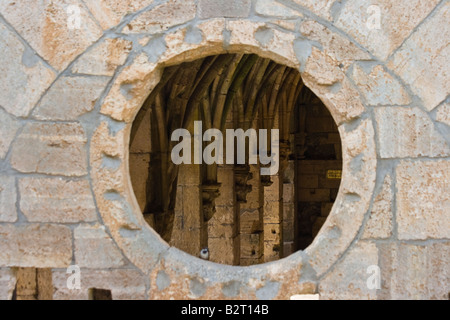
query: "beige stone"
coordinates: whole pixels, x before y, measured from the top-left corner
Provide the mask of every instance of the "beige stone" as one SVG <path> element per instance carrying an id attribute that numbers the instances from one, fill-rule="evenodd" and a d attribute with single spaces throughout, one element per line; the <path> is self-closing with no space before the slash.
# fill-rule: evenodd
<path id="1" fill-rule="evenodd" d="M 11 300 L 12 298 L 16 283 L 16 275 L 14 271 L 10 269 L 0 269 L 0 300 Z"/>
<path id="2" fill-rule="evenodd" d="M 112 300 L 143 300 L 147 299 L 146 286 L 147 281 L 141 272 L 135 269 L 121 269 L 97 270 L 81 269 L 81 290 L 71 290 L 67 288 L 67 281 L 70 275 L 65 270 L 53 272 L 53 281 L 55 289 L 53 300 L 89 300 L 89 289 L 98 289 L 111 290 Z"/>
<path id="3" fill-rule="evenodd" d="M 255 5 L 255 9 L 256 13 L 265 16 L 284 18 L 294 18 L 302 15 L 301 14 L 279 3 L 275 2 L 271 0 L 257 0 Z"/>
<path id="4" fill-rule="evenodd" d="M 450 163 L 447 161 L 424 161 L 422 162 L 402 161 L 397 168 L 397 182 L 396 186 L 398 191 L 396 198 L 397 210 L 398 237 L 402 240 L 446 239 L 450 237 L 450 219 L 448 219 L 448 215 L 450 208 L 450 199 L 448 193 L 450 181 Z"/>
<path id="5" fill-rule="evenodd" d="M 388 67 L 401 77 L 406 84 L 410 86 L 414 93 L 418 95 L 424 103 L 424 107 L 429 111 L 433 109 L 443 101 L 450 91 L 450 85 L 448 79 L 448 66 L 450 63 L 450 46 L 448 46 L 448 40 L 450 36 L 450 32 L 449 28 L 445 28 L 450 18 L 450 3 L 445 1 L 437 13 L 427 19 L 405 42 L 402 46 L 395 54 L 389 62 Z M 428 2 L 420 2 L 421 5 L 432 6 L 437 1 L 430 1 Z M 417 12 L 421 14 L 426 12 L 419 11 L 419 7 L 413 7 Z"/>
<path id="6" fill-rule="evenodd" d="M 318 49 L 313 46 L 311 57 L 308 59 L 303 76 L 312 77 L 318 85 L 330 86 L 340 81 L 342 81 L 345 75 L 342 71 L 338 66 L 338 62 Z"/>
<path id="7" fill-rule="evenodd" d="M 133 184 L 133 190 L 140 207 L 140 208 L 143 213 L 147 204 L 147 181 L 149 173 L 148 173 L 150 158 L 150 154 L 130 154 L 130 177 Z"/>
<path id="8" fill-rule="evenodd" d="M 328 20 L 332 20 L 331 9 L 333 5 L 336 1 L 334 0 L 292 0 L 300 6 L 312 12 L 312 13 L 317 15 Z"/>
<path id="9" fill-rule="evenodd" d="M 15 222 L 17 219 L 17 215 L 16 204 L 17 198 L 15 178 L 12 176 L 8 176 L 0 175 L 0 222 Z"/>
<path id="10" fill-rule="evenodd" d="M 132 47 L 132 43 L 128 40 L 117 38 L 112 39 L 107 39 L 96 46 L 88 52 L 82 55 L 76 62 L 72 68 L 72 72 L 78 74 L 82 74 L 102 76 L 113 76 L 117 68 L 118 67 L 124 64 Z"/>
<path id="11" fill-rule="evenodd" d="M 55 78 L 55 74 L 51 69 L 47 68 L 44 62 L 30 49 L 24 46 L 16 35 L 7 28 L 4 24 L 0 23 L 0 49 L 2 53 L 0 60 L 0 72 L 2 76 L 0 79 L 0 89 L 2 93 L 0 96 L 0 105 L 9 113 L 16 116 L 21 117 L 27 116 L 38 101 L 40 97 L 49 86 Z M 0 119 L 1 123 L 0 130 L 2 130 L 4 118 L 3 111 L 0 111 Z M 0 5 L 0 13 L 2 8 L 8 1 L 3 1 Z M 1 139 L 6 139 L 8 136 L 3 137 L 3 133 Z M 4 141 L 0 145 L 2 148 Z M 2 150 L 0 148 L 0 156 Z"/>
<path id="12" fill-rule="evenodd" d="M 169 0 L 168 2 L 155 7 L 154 8 L 139 15 L 136 19 L 132 21 L 124 28 L 124 32 L 129 33 L 148 33 L 153 34 L 162 32 L 167 30 L 174 26 L 183 24 L 195 18 L 196 12 L 196 7 L 193 0 Z"/>
<path id="13" fill-rule="evenodd" d="M 20 209 L 30 222 L 74 223 L 96 221 L 97 217 L 95 205 L 88 180 L 71 181 L 58 178 L 53 179 L 25 178 L 19 180 L 20 200 Z"/>
<path id="14" fill-rule="evenodd" d="M 85 136 L 84 131 L 80 124 L 76 123 L 50 124 L 42 123 L 31 123 L 26 125 L 22 132 L 17 138 L 12 147 L 11 164 L 14 168 L 21 172 L 32 173 L 44 173 L 53 175 L 76 176 L 82 176 L 87 174 L 87 163 L 86 144 L 87 140 Z"/>
<path id="15" fill-rule="evenodd" d="M 37 283 L 36 279 L 37 277 L 35 268 L 18 268 L 16 276 L 17 278 L 16 290 L 17 300 L 37 300 Z"/>
<path id="16" fill-rule="evenodd" d="M 13 117 L 0 108 L 0 159 L 4 159 L 9 149 L 11 143 L 16 135 L 17 131 L 19 130 L 20 126 L 19 122 Z"/>
<path id="17" fill-rule="evenodd" d="M 99 22 L 101 26 L 104 30 L 109 29 L 119 24 L 126 15 L 137 12 L 137 11 L 142 9 L 153 4 L 154 0 L 129 0 L 125 1 L 109 0 L 104 0 L 100 1 L 94 0 L 84 0 L 84 2 L 97 21 Z"/>
<path id="18" fill-rule="evenodd" d="M 393 194 L 391 189 L 392 185 L 392 179 L 390 175 L 387 175 L 385 179 L 381 190 L 375 199 L 372 208 L 369 219 L 366 225 L 365 230 L 362 237 L 363 239 L 372 238 L 383 239 L 388 238 L 392 236 L 393 220 L 393 212 L 392 208 Z"/>
<path id="19" fill-rule="evenodd" d="M 450 103 L 444 103 L 444 104 L 437 108 L 436 120 L 450 126 Z"/>
<path id="20" fill-rule="evenodd" d="M 441 157 L 450 155 L 450 148 L 445 140 L 436 129 L 431 120 L 426 113 L 418 108 L 389 107 L 375 108 L 375 116 L 378 128 L 378 136 L 380 147 L 380 154 L 382 158 L 427 157 Z"/>
<path id="21" fill-rule="evenodd" d="M 400 83 L 390 75 L 386 71 L 381 65 L 376 66 L 371 69 L 369 73 L 359 66 L 355 65 L 352 76 L 354 81 L 366 99 L 368 105 L 376 106 L 379 105 L 407 105 L 411 103 L 411 99 L 406 91 Z"/>
<path id="22" fill-rule="evenodd" d="M 75 263 L 81 268 L 97 269 L 106 268 L 113 268 L 122 267 L 125 263 L 123 256 L 116 246 L 111 238 L 106 232 L 104 226 L 96 225 L 92 226 L 86 225 L 81 225 L 74 230 L 74 237 Z"/>
<path id="23" fill-rule="evenodd" d="M 418 24 L 429 14 L 439 1 L 437 0 L 426 1 L 416 0 L 405 2 L 398 1 L 394 2 L 387 0 L 354 0 L 346 2 L 341 11 L 338 20 L 335 22 L 336 26 L 354 38 L 360 44 L 371 51 L 374 55 L 382 60 L 386 60 L 393 51 L 400 46 Z M 380 14 L 380 29 L 373 23 L 376 18 L 377 11 L 370 11 L 370 6 L 377 6 Z"/>
<path id="24" fill-rule="evenodd" d="M 49 2 L 38 2 L 31 0 L 19 1 L 7 0 L 0 3 L 0 12 L 5 18 L 21 35 L 31 46 L 34 50 L 54 67 L 59 70 L 65 69 L 72 60 L 83 52 L 102 35 L 102 31 L 79 0 L 60 0 Z M 75 22 L 78 18 L 76 14 L 79 10 L 79 29 Z M 73 9 L 78 7 L 78 11 Z"/>
<path id="25" fill-rule="evenodd" d="M 206 19 L 218 17 L 234 18 L 239 17 L 246 17 L 249 15 L 251 7 L 251 0 L 242 0 L 238 1 L 234 0 L 226 1 L 226 2 L 219 0 L 200 0 L 198 3 L 198 14 L 201 19 Z"/>
<path id="26" fill-rule="evenodd" d="M 378 249 L 374 243 L 366 242 L 360 242 L 355 245 L 332 270 L 320 281 L 319 290 L 321 300 L 333 300 L 342 299 L 359 300 L 376 299 L 378 292 L 374 289 L 369 289 L 367 285 L 367 281 L 371 275 L 367 273 L 368 267 L 378 265 Z"/>
<path id="27" fill-rule="evenodd" d="M 381 271 L 382 287 L 376 298 L 386 300 L 448 300 L 448 281 L 450 274 L 450 246 L 448 242 L 440 242 L 442 243 L 420 244 L 398 243 L 384 243 L 379 245 L 380 265 Z"/>
<path id="28" fill-rule="evenodd" d="M 264 226 L 264 241 L 266 242 L 268 241 L 276 243 L 280 243 L 280 242 L 282 238 L 282 224 L 273 224 L 265 223 Z"/>
<path id="29" fill-rule="evenodd" d="M 33 116 L 37 119 L 42 120 L 60 120 L 65 121 L 76 120 L 79 116 L 92 111 L 100 96 L 109 81 L 109 78 L 103 77 L 60 77 L 44 96 L 33 112 Z"/>
<path id="30" fill-rule="evenodd" d="M 9 225 L 0 225 L 0 246 L 2 249 L 0 252 L 0 264 L 7 266 L 47 268 L 66 268 L 71 264 L 72 258 L 72 232 L 68 227 L 59 225 L 43 224 L 45 225 L 32 224 L 16 226 L 7 224 Z"/>

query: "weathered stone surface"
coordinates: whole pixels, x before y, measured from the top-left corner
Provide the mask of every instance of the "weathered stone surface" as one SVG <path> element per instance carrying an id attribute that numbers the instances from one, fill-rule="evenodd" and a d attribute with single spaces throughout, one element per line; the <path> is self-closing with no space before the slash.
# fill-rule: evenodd
<path id="1" fill-rule="evenodd" d="M 50 88 L 32 114 L 36 119 L 43 120 L 59 120 L 64 121 L 75 120 L 80 116 L 93 110 L 98 99 L 108 83 L 109 78 L 103 77 L 62 77 Z"/>
<path id="2" fill-rule="evenodd" d="M 102 36 L 102 31 L 91 17 L 79 0 L 60 0 L 49 2 L 38 2 L 31 0 L 19 1 L 7 0 L 0 3 L 0 12 L 6 19 L 21 35 L 32 46 L 34 50 L 54 67 L 59 70 L 64 70 L 72 60 L 98 39 Z M 76 21 L 78 18 L 80 22 L 78 30 Z M 79 17 L 76 15 L 79 11 Z"/>
<path id="3" fill-rule="evenodd" d="M 393 213 L 392 206 L 393 194 L 391 189 L 392 185 L 392 179 L 390 175 L 387 175 L 385 179 L 383 184 L 382 189 L 375 199 L 370 215 L 370 217 L 366 225 L 365 230 L 363 234 L 363 239 L 372 238 L 377 238 L 381 239 L 388 238 L 392 235 L 393 221 Z"/>
<path id="4" fill-rule="evenodd" d="M 450 103 L 445 103 L 442 105 L 437 109 L 436 120 L 450 126 Z"/>
<path id="5" fill-rule="evenodd" d="M 429 14 L 439 1 L 435 0 L 426 1 L 416 0 L 405 2 L 398 1 L 394 2 L 387 0 L 354 0 L 352 1 L 347 1 L 341 11 L 338 19 L 335 23 L 337 27 L 348 33 L 351 36 L 359 43 L 371 51 L 374 55 L 382 60 L 386 60 L 393 51 L 400 46 L 418 24 Z M 373 22 L 376 12 L 368 10 L 370 6 L 377 6 L 380 11 L 380 29 L 376 29 L 377 27 Z"/>
<path id="6" fill-rule="evenodd" d="M 8 176 L 0 175 L 0 222 L 15 222 L 17 219 L 16 201 L 17 201 L 16 187 L 15 178 L 12 176 Z"/>
<path id="7" fill-rule="evenodd" d="M 447 240 L 446 242 L 434 243 L 421 245 L 405 243 L 384 243 L 378 245 L 380 258 L 381 278 L 382 288 L 378 292 L 378 299 L 395 300 L 448 300 L 448 288 L 450 273 L 450 244 Z"/>
<path id="8" fill-rule="evenodd" d="M 423 111 L 418 108 L 390 107 L 381 107 L 375 109 L 375 114 L 378 130 L 378 136 L 380 148 L 379 153 L 382 158 L 428 157 L 441 157 L 450 155 L 450 148 L 445 140 L 435 128 L 429 116 Z"/>
<path id="9" fill-rule="evenodd" d="M 92 50 L 86 53 L 80 58 L 77 61 L 72 68 L 72 72 L 78 74 L 83 74 L 103 76 L 112 76 L 117 68 L 125 63 L 127 57 L 132 48 L 132 44 L 130 41 L 118 38 L 107 39 L 94 47 Z"/>
<path id="10" fill-rule="evenodd" d="M 53 175 L 76 176 L 84 176 L 87 172 L 87 163 L 86 144 L 87 140 L 80 124 L 76 123 L 53 124 L 35 123 L 31 123 L 26 125 L 22 132 L 17 138 L 12 146 L 11 165 L 17 170 L 21 172 L 32 173 L 44 173 Z"/>
<path id="11" fill-rule="evenodd" d="M 183 24 L 195 18 L 196 14 L 196 8 L 194 0 L 171 0 L 169 1 L 141 14 L 134 20 L 129 23 L 124 29 L 124 33 L 149 33 L 151 34 L 163 32 L 174 26 Z"/>
<path id="12" fill-rule="evenodd" d="M 411 100 L 408 94 L 401 84 L 384 70 L 383 66 L 379 65 L 372 68 L 368 73 L 364 69 L 357 65 L 355 65 L 352 76 L 354 81 L 366 99 L 368 105 L 376 106 L 379 105 L 407 105 L 411 103 Z"/>
<path id="13" fill-rule="evenodd" d="M 14 271 L 10 269 L 0 269 L 0 300 L 11 300 L 12 298 L 16 283 L 16 276 Z"/>
<path id="14" fill-rule="evenodd" d="M 282 18 L 293 18 L 301 16 L 301 14 L 279 3 L 275 2 L 271 0 L 257 0 L 255 7 L 255 11 L 259 14 L 265 16 L 277 17 Z"/>
<path id="15" fill-rule="evenodd" d="M 0 159 L 4 159 L 9 149 L 10 145 L 16 134 L 20 126 L 19 122 L 13 117 L 0 108 Z"/>
<path id="16" fill-rule="evenodd" d="M 331 272 L 326 275 L 320 282 L 319 288 L 320 298 L 323 300 L 331 300 L 344 299 L 357 300 L 376 299 L 377 290 L 370 290 L 367 286 L 367 281 L 370 276 L 367 272 L 368 267 L 378 264 L 378 250 L 375 244 L 368 242 L 359 242 L 344 256 L 343 260 L 336 265 Z"/>
<path id="17" fill-rule="evenodd" d="M 105 30 L 113 27 L 120 23 L 125 16 L 132 13 L 136 12 L 152 4 L 155 0 L 129 0 L 125 1 L 109 0 L 104 0 L 100 1 L 94 0 L 84 0 L 84 2 L 97 21 L 100 23 L 101 27 Z"/>
<path id="18" fill-rule="evenodd" d="M 292 1 L 296 3 L 302 7 L 303 7 L 309 10 L 313 13 L 319 16 L 328 20 L 332 20 L 331 10 L 333 5 L 336 1 L 334 0 L 294 0 Z"/>
<path id="19" fill-rule="evenodd" d="M 450 161 L 428 161 L 420 162 L 402 161 L 397 168 L 397 213 L 398 235 L 399 239 L 404 240 L 446 239 L 450 238 L 450 220 L 447 216 L 450 211 L 450 200 L 448 192 L 450 181 Z"/>
<path id="20" fill-rule="evenodd" d="M 71 181 L 73 180 L 65 180 L 58 178 L 43 179 L 35 178 L 25 178 L 19 180 L 20 200 L 20 208 L 30 222 L 76 223 L 81 222 L 91 222 L 97 220 L 96 210 L 88 180 Z"/>
<path id="21" fill-rule="evenodd" d="M 249 15 L 251 7 L 251 0 L 232 0 L 228 1 L 214 0 L 200 0 L 198 4 L 198 14 L 201 19 L 206 19 L 219 17 L 229 18 L 246 17 Z"/>
<path id="22" fill-rule="evenodd" d="M 17 36 L 4 25 L 0 23 L 0 50 L 2 54 L 0 57 L 0 72 L 2 75 L 0 78 L 0 89 L 2 93 L 0 96 L 0 104 L 7 112 L 16 116 L 24 117 L 28 115 L 30 111 L 38 101 L 40 97 L 55 78 L 54 72 L 45 66 L 42 60 L 28 48 L 23 45 Z M 0 13 L 2 7 L 9 1 L 3 1 L 0 5 Z M 1 114 L 4 111 L 0 111 L 0 121 L 4 118 Z M 2 139 L 7 139 L 2 135 Z M 0 128 L 2 130 L 3 124 Z M 0 148 L 0 155 L 2 150 Z"/>
<path id="23" fill-rule="evenodd" d="M 330 29 L 316 21 L 309 20 L 302 23 L 300 27 L 300 31 L 304 36 L 313 41 L 320 43 L 323 47 L 324 53 L 332 57 L 339 62 L 343 64 L 345 71 L 354 60 L 366 60 L 370 59 L 369 53 L 365 52 L 348 39 L 340 34 L 332 32 Z"/>
<path id="24" fill-rule="evenodd" d="M 9 225 L 0 225 L 0 246 L 3 250 L 0 250 L 0 265 L 22 267 L 51 268 L 66 268 L 71 264 L 72 256 L 72 234 L 70 229 L 64 226 L 47 224 L 43 225 L 33 224 L 16 226 L 7 224 Z"/>
<path id="25" fill-rule="evenodd" d="M 450 47 L 447 42 L 450 37 L 450 28 L 445 27 L 450 19 L 450 2 L 445 2 L 436 14 L 428 18 L 405 42 L 389 62 L 388 66 L 400 76 L 422 100 L 426 109 L 429 111 L 433 109 L 444 100 L 450 91 L 450 84 L 448 72 L 448 65 L 450 65 Z M 419 9 L 423 5 L 427 6 L 432 5 L 437 1 L 424 2 L 420 1 L 420 5 L 416 7 L 409 3 L 419 16 L 425 13 Z"/>
<path id="26" fill-rule="evenodd" d="M 112 239 L 106 232 L 104 226 L 97 225 L 93 226 L 87 225 L 81 225 L 75 229 L 74 233 L 75 249 L 75 263 L 82 268 L 98 269 L 105 268 L 114 268 L 123 266 L 125 263 L 122 255 L 114 243 Z"/>
<path id="27" fill-rule="evenodd" d="M 140 108 L 147 97 L 148 93 L 156 86 L 160 78 L 160 72 L 155 72 L 156 65 L 148 61 L 148 56 L 144 53 L 135 58 L 132 64 L 124 69 L 118 76 L 113 86 L 105 99 L 101 109 L 101 113 L 109 116 L 115 120 L 122 121 L 131 122 L 134 118 L 137 112 L 136 107 Z"/>
<path id="28" fill-rule="evenodd" d="M 123 269 L 97 270 L 81 269 L 81 290 L 71 290 L 67 288 L 67 282 L 69 276 L 65 271 L 53 271 L 53 282 L 55 289 L 53 300 L 65 300 L 69 299 L 78 300 L 86 300 L 90 299 L 89 294 L 90 289 L 96 288 L 97 289 L 111 290 L 112 300 L 144 300 L 147 298 L 146 289 L 146 279 L 140 271 L 135 269 Z"/>
<path id="29" fill-rule="evenodd" d="M 339 67 L 338 68 L 339 63 L 334 59 L 328 55 L 313 46 L 311 57 L 308 60 L 304 72 L 304 76 L 313 78 L 318 85 L 330 86 L 344 79 L 345 75 Z"/>

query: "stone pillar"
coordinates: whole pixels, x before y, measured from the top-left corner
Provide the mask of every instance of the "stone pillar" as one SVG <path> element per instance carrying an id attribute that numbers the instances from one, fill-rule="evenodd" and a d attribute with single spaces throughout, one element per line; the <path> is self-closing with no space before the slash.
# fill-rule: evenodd
<path id="1" fill-rule="evenodd" d="M 220 191 L 220 196 L 215 200 L 216 206 L 216 212 L 213 217 L 208 223 L 208 246 L 210 253 L 210 260 L 214 262 L 231 265 L 239 265 L 240 256 L 239 235 L 239 220 L 237 215 L 239 206 L 237 205 L 235 191 L 235 174 L 233 165 L 219 165 L 217 171 L 218 183 L 221 184 Z"/>
<path id="2" fill-rule="evenodd" d="M 264 233 L 264 262 L 268 262 L 277 260 L 284 256 L 282 255 L 283 248 L 282 235 L 283 211 L 282 192 L 283 184 L 282 177 L 279 172 L 277 175 L 271 176 L 271 184 L 266 186 L 264 189 L 264 227 L 263 225 Z"/>
<path id="3" fill-rule="evenodd" d="M 202 248 L 206 247 L 207 242 L 206 225 L 203 218 L 201 178 L 201 170 L 200 165 L 188 165 L 182 164 L 179 168 L 176 202 L 175 209 L 174 226 L 170 245 L 171 245 L 190 254 L 198 257 Z"/>
<path id="4" fill-rule="evenodd" d="M 250 172 L 252 175 L 252 179 L 248 181 L 252 188 L 251 192 L 247 194 L 246 203 L 241 203 L 240 206 L 240 258 L 240 265 L 243 266 L 255 265 L 263 262 L 263 246 L 264 242 L 263 233 L 263 190 L 260 178 L 260 169 L 259 165 L 250 165 Z"/>
<path id="5" fill-rule="evenodd" d="M 284 174 L 283 185 L 283 258 L 288 256 L 296 251 L 296 233 L 297 221 L 295 211 L 296 202 L 295 189 L 295 160 L 290 160 L 287 162 L 287 166 L 283 173 Z"/>

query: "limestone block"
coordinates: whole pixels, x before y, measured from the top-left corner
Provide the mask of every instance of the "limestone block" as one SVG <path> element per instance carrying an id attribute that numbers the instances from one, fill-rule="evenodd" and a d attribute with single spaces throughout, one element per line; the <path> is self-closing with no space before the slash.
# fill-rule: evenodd
<path id="1" fill-rule="evenodd" d="M 338 20 L 335 22 L 336 26 L 354 38 L 360 44 L 371 51 L 374 55 L 382 60 L 386 60 L 393 51 L 400 46 L 418 24 L 429 14 L 439 1 L 437 0 L 426 1 L 416 0 L 406 2 L 385 0 L 354 0 L 347 1 L 341 10 Z M 379 13 L 371 8 L 379 8 L 380 25 L 376 26 L 377 15 Z"/>
<path id="2" fill-rule="evenodd" d="M 436 120 L 445 124 L 448 126 L 450 126 L 450 103 L 444 103 L 444 104 L 437 108 Z"/>
<path id="3" fill-rule="evenodd" d="M 448 80 L 448 66 L 450 63 L 450 46 L 448 46 L 448 40 L 450 37 L 450 28 L 442 27 L 447 25 L 450 18 L 450 2 L 444 2 L 438 12 L 426 20 L 405 42 L 402 46 L 389 61 L 388 67 L 401 77 L 404 81 L 422 100 L 426 109 L 430 111 L 442 102 L 446 97 L 450 91 L 450 83 Z M 428 10 L 420 10 L 424 6 L 432 8 L 437 1 L 436 0 L 424 2 L 416 0 L 417 5 L 407 2 L 409 8 L 415 12 L 414 19 L 426 15 Z"/>
<path id="4" fill-rule="evenodd" d="M 0 78 L 0 89 L 2 93 L 0 96 L 0 105 L 10 114 L 20 117 L 26 117 L 38 101 L 41 96 L 54 80 L 56 76 L 52 70 L 46 67 L 42 60 L 28 48 L 23 45 L 17 36 L 4 25 L 0 23 L 0 50 L 2 54 L 0 57 L 0 72 L 2 75 Z M 1 123 L 0 130 L 2 130 L 3 124 L 6 120 L 2 110 L 0 110 L 0 121 Z M 1 140 L 0 148 L 5 148 L 3 145 L 7 140 L 9 136 L 2 134 Z M 0 4 L 0 13 L 5 5 L 11 1 L 2 1 Z M 0 156 L 5 151 L 0 149 Z"/>
<path id="5" fill-rule="evenodd" d="M 78 266 L 82 268 L 96 269 L 107 268 L 114 268 L 123 266 L 125 263 L 123 256 L 114 243 L 111 237 L 106 232 L 104 226 L 94 225 L 96 226 L 82 225 L 75 229 L 74 233 L 75 253 L 75 261 Z"/>
<path id="6" fill-rule="evenodd" d="M 281 4 L 271 0 L 257 0 L 255 6 L 255 10 L 257 14 L 265 16 L 275 17 L 287 19 L 288 18 L 295 18 L 301 16 L 301 13 L 295 11 Z"/>
<path id="7" fill-rule="evenodd" d="M 37 2 L 33 0 L 15 1 L 11 0 L 1 1 L 0 8 L 0 12 L 5 18 L 21 35 L 31 46 L 42 57 L 58 70 L 64 70 L 73 59 L 82 53 L 92 44 L 99 39 L 103 32 L 79 0 L 67 0 L 47 1 Z"/>
<path id="8" fill-rule="evenodd" d="M 11 163 L 12 167 L 21 172 L 28 173 L 42 173 L 54 175 L 75 176 L 82 176 L 87 174 L 87 161 L 86 144 L 87 140 L 83 129 L 79 123 L 62 123 L 58 124 L 36 123 L 28 123 L 13 144 L 12 148 Z"/>
<path id="9" fill-rule="evenodd" d="M 0 246 L 2 249 L 0 252 L 0 264 L 8 266 L 45 268 L 66 268 L 71 264 L 72 258 L 72 231 L 66 226 L 46 224 L 43 225 L 35 224 L 17 226 L 11 225 L 0 225 Z"/>
<path id="10" fill-rule="evenodd" d="M 450 211 L 450 200 L 448 192 L 450 181 L 450 165 L 449 161 L 426 161 L 422 162 L 402 161 L 397 168 L 397 182 L 396 186 L 398 191 L 396 198 L 397 210 L 398 238 L 404 240 L 446 239 L 450 237 L 450 220 L 447 215 Z"/>
<path id="11" fill-rule="evenodd" d="M 426 157 L 441 157 L 450 155 L 450 148 L 445 140 L 435 128 L 428 114 L 417 108 L 389 107 L 375 108 L 375 115 L 378 127 L 378 136 L 380 147 L 380 154 L 382 158 Z"/>
<path id="12" fill-rule="evenodd" d="M 17 198 L 15 178 L 16 177 L 0 175 L 0 222 L 13 222 L 17 221 L 17 215 L 16 204 Z"/>
<path id="13" fill-rule="evenodd" d="M 11 300 L 13 295 L 13 292 L 15 288 L 16 284 L 16 275 L 14 271 L 10 269 L 0 269 L 0 300 Z"/>
<path id="14" fill-rule="evenodd" d="M 96 209 L 88 180 L 71 181 L 58 178 L 55 179 L 25 178 L 19 180 L 20 200 L 20 206 L 21 210 L 30 222 L 76 223 L 81 222 L 91 222 L 97 220 Z"/>
<path id="15" fill-rule="evenodd" d="M 8 151 L 11 143 L 20 127 L 20 125 L 18 121 L 0 108 L 0 160 L 5 158 Z"/>
<path id="16" fill-rule="evenodd" d="M 243 18 L 248 16 L 250 12 L 251 6 L 251 0 L 231 0 L 226 2 L 219 0 L 200 0 L 198 4 L 198 14 L 201 19 L 206 19 L 219 17 L 230 18 Z"/>

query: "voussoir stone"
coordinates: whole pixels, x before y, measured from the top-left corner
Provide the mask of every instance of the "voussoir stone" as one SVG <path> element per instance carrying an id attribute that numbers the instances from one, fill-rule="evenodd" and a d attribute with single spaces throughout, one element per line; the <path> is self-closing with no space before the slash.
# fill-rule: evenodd
<path id="1" fill-rule="evenodd" d="M 16 188 L 15 177 L 11 176 L 0 175 L 0 222 L 15 222 L 17 219 L 17 212 L 16 207 L 17 195 Z"/>
<path id="2" fill-rule="evenodd" d="M 15 136 L 20 127 L 19 122 L 14 117 L 10 115 L 2 109 L 0 107 L 0 160 L 4 159 Z"/>
<path id="3" fill-rule="evenodd" d="M 402 240 L 450 239 L 450 220 L 448 216 L 450 209 L 450 200 L 448 192 L 450 183 L 450 161 L 402 161 L 397 169 L 397 211 L 398 238 Z"/>
<path id="4" fill-rule="evenodd" d="M 301 13 L 295 11 L 275 1 L 271 0 L 257 0 L 255 5 L 255 9 L 256 13 L 265 16 L 269 16 L 283 18 L 293 18 L 301 16 Z"/>
<path id="5" fill-rule="evenodd" d="M 60 178 L 24 178 L 19 181 L 20 199 L 20 209 L 30 222 L 46 222 L 65 223 L 90 222 L 97 220 L 95 205 L 88 180 L 71 181 L 73 180 L 64 180 Z"/>
<path id="6" fill-rule="evenodd" d="M 24 0 L 20 1 L 8 0 L 0 2 L 0 12 L 5 18 L 33 48 L 37 53 L 52 65 L 56 69 L 61 70 L 65 69 L 74 58 L 83 52 L 92 44 L 100 38 L 102 31 L 79 0 L 64 0 L 44 1 Z"/>
<path id="7" fill-rule="evenodd" d="M 223 18 L 241 18 L 246 17 L 250 14 L 251 4 L 251 0 L 231 0 L 227 1 L 217 0 L 200 0 L 198 4 L 198 14 L 201 19 L 216 18 L 218 17 Z"/>
<path id="8" fill-rule="evenodd" d="M 82 176 L 87 174 L 87 156 L 86 145 L 87 139 L 83 129 L 79 123 L 28 123 L 12 145 L 11 164 L 13 168 L 21 172 L 28 173 L 41 173 L 53 175 L 74 176 Z"/>
<path id="9" fill-rule="evenodd" d="M 0 250 L 0 265 L 20 267 L 51 268 L 66 268 L 71 264 L 72 258 L 72 232 L 68 227 L 59 225 L 43 224 L 13 225 L 8 224 L 4 225 L 0 225 L 0 246 L 3 250 Z"/>
<path id="10" fill-rule="evenodd" d="M 44 63 L 31 49 L 24 46 L 16 35 L 12 32 L 4 25 L 0 22 L 0 50 L 2 53 L 0 56 L 0 92 L 0 105 L 10 114 L 20 117 L 26 117 L 38 101 L 41 96 L 54 80 L 56 76 L 52 70 L 46 67 Z M 3 117 L 0 109 L 0 122 Z M 0 2 L 0 9 L 4 4 L 4 2 Z"/>
<path id="11" fill-rule="evenodd" d="M 436 14 L 429 17 L 405 42 L 388 63 L 388 67 L 398 74 L 422 100 L 426 109 L 430 111 L 442 102 L 446 97 L 450 91 L 450 85 L 448 67 L 450 64 L 450 47 L 447 42 L 450 37 L 450 28 L 446 27 L 450 18 L 450 2 L 446 1 Z"/>

